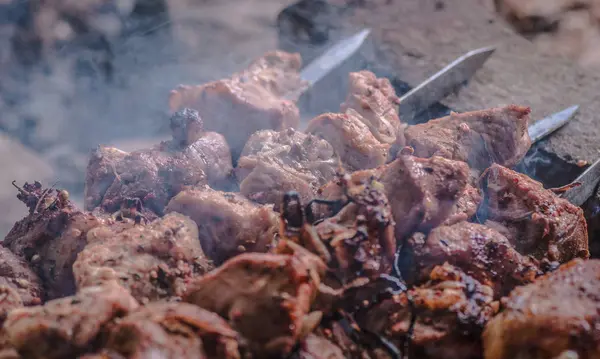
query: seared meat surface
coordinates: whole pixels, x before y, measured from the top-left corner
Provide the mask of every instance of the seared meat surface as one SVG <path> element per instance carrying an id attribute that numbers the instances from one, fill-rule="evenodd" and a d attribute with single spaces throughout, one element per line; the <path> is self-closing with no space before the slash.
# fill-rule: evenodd
<path id="1" fill-rule="evenodd" d="M 301 60 L 299 55 L 286 53 L 281 51 L 275 51 L 266 54 L 252 63 L 249 68 L 228 78 L 197 86 L 180 86 L 171 92 L 169 106 L 173 112 L 188 107 L 197 110 L 204 121 L 207 130 L 217 132 L 226 137 L 235 161 L 238 158 L 247 140 L 254 132 L 265 129 L 281 130 L 292 127 L 298 127 L 300 118 L 298 109 L 293 101 L 284 98 L 289 94 L 297 92 L 306 86 L 299 78 L 299 70 L 301 66 Z M 295 100 L 295 96 L 290 96 L 292 100 Z"/>
<path id="2" fill-rule="evenodd" d="M 42 284 L 39 278 L 32 270 L 27 262 L 23 259 L 18 257 L 6 248 L 0 246 L 0 290 L 7 294 L 4 300 L 0 293 L 0 323 L 2 319 L 2 313 L 6 305 L 12 306 L 13 298 L 18 298 L 18 302 L 22 305 L 34 305 L 41 304 L 44 298 L 44 293 Z"/>
<path id="3" fill-rule="evenodd" d="M 240 358 L 237 341 L 237 333 L 218 315 L 191 304 L 171 302 L 155 302 L 142 307 L 123 318 L 112 328 L 106 347 L 111 351 L 120 354 L 129 359 L 157 358 L 174 359 L 185 358 L 236 359 Z"/>
<path id="4" fill-rule="evenodd" d="M 449 216 L 443 224 L 445 225 L 449 225 L 473 219 L 482 200 L 482 197 L 479 188 L 467 184 L 464 190 L 454 205 Z"/>
<path id="5" fill-rule="evenodd" d="M 329 113 L 323 114 L 311 120 L 308 124 L 306 129 L 306 133 L 312 134 L 324 139 L 331 145 L 341 161 L 346 170 L 351 171 L 373 168 L 383 165 L 386 161 L 388 155 L 389 145 L 381 143 L 371 132 L 366 124 L 362 122 L 360 114 L 350 108 L 346 113 Z"/>
<path id="6" fill-rule="evenodd" d="M 332 147 L 328 142 L 313 135 L 300 132 L 293 129 L 288 129 L 281 131 L 265 130 L 254 133 L 249 139 L 245 146 L 235 172 L 240 185 L 241 193 L 254 201 L 264 204 L 275 204 L 275 210 L 279 210 L 281 200 L 286 192 L 294 190 L 302 194 L 302 198 L 306 201 L 310 200 L 318 188 L 334 177 L 340 165 L 339 161 Z"/>
<path id="7" fill-rule="evenodd" d="M 76 284 L 78 288 L 97 285 L 110 281 L 117 281 L 131 293 L 141 303 L 165 298 L 181 296 L 190 280 L 207 272 L 212 268 L 212 264 L 204 255 L 200 243 L 196 224 L 189 218 L 176 213 L 171 213 L 146 225 L 133 225 L 117 226 L 113 224 L 96 227 L 88 233 L 86 247 L 79 254 L 73 266 Z"/>
<path id="8" fill-rule="evenodd" d="M 498 305 L 493 300 L 493 290 L 448 264 L 436 267 L 432 270 L 427 283 L 383 301 L 369 309 L 357 314 L 357 319 L 362 328 L 382 335 L 392 341 L 399 348 L 410 347 L 410 356 L 416 358 L 481 358 L 481 343 L 480 336 L 486 324 L 497 313 Z M 407 346 L 405 341 L 409 341 Z"/>
<path id="9" fill-rule="evenodd" d="M 68 198 L 66 191 L 58 191 L 54 189 L 44 189 L 39 182 L 32 184 L 25 184 L 19 191 L 18 197 L 29 207 L 30 211 L 29 215 L 15 224 L 2 243 L 3 246 L 9 249 L 20 258 L 26 261 L 41 280 L 47 299 L 51 299 L 74 294 L 76 289 L 72 270 L 72 266 L 78 254 L 85 245 L 87 232 L 101 224 L 101 220 L 94 215 L 80 211 Z"/>
<path id="10" fill-rule="evenodd" d="M 176 212 L 188 216 L 196 222 L 201 245 L 206 255 L 218 265 L 233 256 L 245 252 L 266 252 L 273 241 L 278 228 L 277 214 L 269 207 L 256 205 L 238 194 L 216 191 L 209 188 L 197 188 L 181 192 L 170 201 L 165 213 Z"/>
<path id="11" fill-rule="evenodd" d="M 573 358 L 596 358 L 600 356 L 600 340 L 597 334 L 600 309 L 600 261 L 577 259 L 563 265 L 559 269 L 540 278 L 532 284 L 516 288 L 502 303 L 503 311 L 488 323 L 483 336 L 486 359 L 508 359 L 524 357 L 534 359 Z"/>
<path id="12" fill-rule="evenodd" d="M 400 121 L 397 111 L 399 100 L 391 83 L 387 78 L 377 78 L 372 72 L 364 70 L 364 71 L 349 73 L 349 89 L 345 102 L 341 104 L 341 111 L 347 113 L 347 109 L 352 109 L 360 114 L 360 119 L 370 130 L 377 140 L 383 143 L 391 144 L 395 142 L 398 131 L 400 127 Z"/>
<path id="13" fill-rule="evenodd" d="M 470 112 L 460 114 L 454 113 L 448 116 L 421 124 L 408 127 L 404 130 L 404 144 L 413 148 L 415 156 L 422 157 L 440 156 L 445 158 L 467 162 L 471 168 L 482 171 L 494 163 L 510 167 L 516 165 L 524 156 L 529 149 L 531 144 L 528 132 L 528 125 L 530 118 L 530 108 L 521 106 L 512 105 L 504 107 Z"/>
<path id="14" fill-rule="evenodd" d="M 403 263 L 407 270 L 402 270 L 403 277 L 413 283 L 420 283 L 427 280 L 432 269 L 437 265 L 448 263 L 458 268 L 481 283 L 493 289 L 496 298 L 506 295 L 517 286 L 532 283 L 540 271 L 534 262 L 528 257 L 523 256 L 515 250 L 507 239 L 496 231 L 483 225 L 466 222 L 462 222 L 451 226 L 441 226 L 434 229 L 427 235 L 418 232 L 406 241 L 406 255 L 413 260 L 409 263 Z"/>
<path id="15" fill-rule="evenodd" d="M 232 258 L 218 268 L 193 282 L 184 300 L 219 314 L 229 320 L 230 325 L 248 340 L 251 350 L 261 357 L 268 355 L 282 357 L 290 353 L 295 344 L 313 330 L 319 323 L 322 312 L 309 312 L 326 265 L 317 257 L 307 252 L 283 254 L 244 253 Z"/>
<path id="16" fill-rule="evenodd" d="M 184 109 L 174 114 L 170 120 L 173 139 L 159 144 L 153 148 L 126 153 L 113 148 L 99 146 L 90 157 L 87 171 L 85 193 L 86 209 L 91 210 L 98 206 L 111 213 L 117 211 L 126 198 L 139 198 L 144 206 L 161 216 L 168 200 L 188 186 L 202 185 L 209 182 L 214 185 L 223 184 L 230 175 L 232 170 L 231 157 L 228 146 L 223 137 L 215 133 L 205 133 L 202 121 L 196 110 Z"/>
<path id="17" fill-rule="evenodd" d="M 485 201 L 485 210 L 479 219 L 487 218 L 486 224 L 500 230 L 511 242 L 522 255 L 531 255 L 539 260 L 562 263 L 566 262 L 574 258 L 589 258 L 587 228 L 582 209 L 559 197 L 551 191 L 543 188 L 542 184 L 526 176 L 499 165 L 494 164 L 488 169 L 483 178 Z"/>
<path id="18" fill-rule="evenodd" d="M 299 350 L 290 358 L 295 359 L 342 359 L 347 358 L 341 349 L 330 341 L 320 336 L 313 334 L 309 334 L 301 344 Z"/>
<path id="19" fill-rule="evenodd" d="M 4 326 L 10 342 L 24 358 L 71 358 L 88 351 L 92 351 L 99 344 L 97 341 L 110 324 L 112 318 L 121 317 L 138 307 L 138 303 L 129 294 L 126 290 L 119 286 L 114 281 L 101 286 L 84 288 L 78 292 L 75 296 L 52 300 L 41 306 L 29 307 L 17 309 L 10 312 Z"/>

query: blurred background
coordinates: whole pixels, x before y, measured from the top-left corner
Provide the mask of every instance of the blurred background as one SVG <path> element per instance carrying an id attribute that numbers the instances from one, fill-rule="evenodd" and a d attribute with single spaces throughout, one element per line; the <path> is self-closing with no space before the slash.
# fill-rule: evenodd
<path id="1" fill-rule="evenodd" d="M 88 153 L 99 144 L 111 144 L 127 151 L 155 144 L 168 134 L 167 98 L 170 91 L 179 84 L 196 84 L 226 77 L 266 51 L 280 47 L 277 19 L 281 11 L 298 2 L 289 0 L 0 0 L 0 235 L 7 233 L 15 221 L 25 215 L 25 207 L 15 198 L 16 192 L 10 184 L 15 179 L 19 184 L 36 180 L 68 189 L 76 200 L 81 203 Z M 572 61 L 576 66 L 600 70 L 600 0 L 485 0 L 480 2 L 494 11 L 495 16 L 533 44 L 540 51 Z M 342 10 L 363 9 L 363 16 L 370 16 L 369 8 L 392 5 L 402 0 L 332 0 L 328 1 L 301 1 L 301 5 L 317 14 L 328 2 Z M 437 11 L 448 5 L 443 1 L 426 1 Z M 314 39 L 320 49 L 331 38 Z M 335 28 L 335 17 L 322 21 Z"/>

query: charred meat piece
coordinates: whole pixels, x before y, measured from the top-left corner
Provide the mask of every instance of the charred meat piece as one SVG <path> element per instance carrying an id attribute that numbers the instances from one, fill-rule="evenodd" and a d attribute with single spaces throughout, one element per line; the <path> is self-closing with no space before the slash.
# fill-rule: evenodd
<path id="1" fill-rule="evenodd" d="M 316 296 L 321 277 L 325 271 L 325 264 L 317 257 L 299 247 L 297 252 L 293 249 L 284 254 L 245 253 L 232 258 L 215 270 L 194 281 L 184 300 L 219 314 L 228 320 L 233 328 L 249 341 L 250 350 L 260 357 L 271 355 L 275 357 L 283 357 L 291 352 L 292 348 L 319 324 L 322 312 L 309 313 L 311 304 Z"/>
<path id="2" fill-rule="evenodd" d="M 10 342 L 24 358 L 59 358 L 74 357 L 85 352 L 95 350 L 102 333 L 114 318 L 121 317 L 138 307 L 137 301 L 123 288 L 118 286 L 114 281 L 103 286 L 83 288 L 77 295 L 49 301 L 43 306 L 39 306 L 16 309 L 10 312 L 4 326 Z"/>
<path id="3" fill-rule="evenodd" d="M 289 94 L 298 91 L 306 86 L 300 79 L 299 72 L 301 65 L 300 55 L 287 53 L 280 51 L 268 53 L 256 60 L 244 71 L 235 74 L 230 78 L 196 86 L 180 86 L 171 92 L 169 103 L 170 108 L 173 112 L 186 107 L 198 110 L 204 122 L 207 130 L 221 133 L 227 140 L 232 151 L 233 159 L 237 160 L 247 140 L 254 132 L 265 129 L 281 130 L 291 127 L 297 127 L 300 119 L 299 111 L 294 102 L 283 98 Z"/>
<path id="4" fill-rule="evenodd" d="M 351 174 L 349 181 L 356 184 L 363 183 L 373 177 L 381 183 L 390 204 L 396 225 L 395 238 L 400 240 L 415 231 L 427 231 L 447 221 L 452 221 L 456 214 L 458 202 L 467 189 L 469 170 L 466 163 L 435 156 L 427 159 L 404 155 L 386 165 L 370 170 L 358 171 Z M 328 200 L 339 200 L 344 198 L 344 193 L 340 181 L 334 181 L 320 188 L 319 193 L 322 198 Z"/>
<path id="5" fill-rule="evenodd" d="M 290 357 L 293 359 L 342 359 L 347 358 L 341 349 L 330 341 L 320 335 L 310 334 L 300 343 L 299 349 Z"/>
<path id="6" fill-rule="evenodd" d="M 361 119 L 361 115 L 351 108 L 345 113 L 325 113 L 311 120 L 308 124 L 306 129 L 306 133 L 313 134 L 324 139 L 331 144 L 334 150 L 337 154 L 346 170 L 351 171 L 374 168 L 385 164 L 388 155 L 389 145 L 381 143 L 371 132 L 369 128 Z"/>
<path id="7" fill-rule="evenodd" d="M 482 178 L 484 186 L 485 201 L 481 218 L 487 218 L 486 224 L 498 229 L 506 236 L 520 253 L 524 255 L 531 255 L 539 260 L 546 260 L 553 262 L 563 263 L 575 258 L 589 258 L 587 228 L 582 209 L 559 197 L 551 191 L 544 189 L 542 184 L 526 176 L 499 165 L 494 164 L 486 172 Z"/>
<path id="8" fill-rule="evenodd" d="M 191 219 L 176 213 L 171 213 L 144 226 L 132 226 L 121 228 L 111 225 L 97 227 L 88 233 L 88 243 L 73 265 L 75 280 L 78 288 L 99 285 L 108 281 L 116 281 L 129 290 L 136 299 L 143 303 L 169 297 L 178 297 L 182 295 L 188 282 L 195 277 L 203 274 L 212 269 L 212 265 L 203 253 L 198 236 L 197 226 Z"/>
<path id="9" fill-rule="evenodd" d="M 15 224 L 1 244 L 19 257 L 27 261 L 42 281 L 47 299 L 51 299 L 75 294 L 75 287 L 72 266 L 78 254 L 86 244 L 86 235 L 89 230 L 101 224 L 101 220 L 94 215 L 82 212 L 68 199 L 68 192 L 49 188 L 43 189 L 39 181 L 32 184 L 26 184 L 20 189 L 19 198 L 30 207 L 30 214 Z"/>
<path id="10" fill-rule="evenodd" d="M 360 118 L 364 124 L 368 127 L 377 140 L 383 143 L 391 144 L 395 142 L 400 125 L 400 121 L 397 111 L 399 100 L 391 83 L 387 78 L 377 78 L 371 71 L 363 71 L 350 73 L 349 78 L 349 89 L 345 102 L 341 104 L 341 111 L 346 113 L 348 109 L 352 109 L 360 114 Z"/>
<path id="11" fill-rule="evenodd" d="M 217 191 L 207 188 L 202 189 L 192 189 L 181 192 L 171 200 L 165 212 L 177 212 L 190 217 L 198 225 L 198 232 L 202 248 L 208 257 L 218 265 L 233 256 L 246 251 L 253 252 L 266 252 L 273 241 L 278 229 L 278 219 L 276 214 L 269 206 L 260 206 L 237 194 Z"/>
<path id="12" fill-rule="evenodd" d="M 430 121 L 426 123 L 407 127 L 404 132 L 404 144 L 414 148 L 414 155 L 420 157 L 440 156 L 449 159 L 463 161 L 469 163 L 470 167 L 481 171 L 496 163 L 509 167 L 516 165 L 524 156 L 530 147 L 531 143 L 528 132 L 528 123 L 530 119 L 530 108 L 513 105 L 504 107 L 464 113 L 460 114 L 454 113 L 446 117 Z"/>
<path id="13" fill-rule="evenodd" d="M 506 238 L 496 231 L 483 225 L 465 222 L 449 226 L 441 226 L 434 229 L 427 236 L 421 233 L 417 233 L 407 240 L 405 250 L 412 259 L 412 263 L 402 272 L 403 276 L 407 281 L 420 283 L 427 279 L 433 267 L 448 263 L 458 268 L 481 283 L 494 289 L 496 298 L 506 295 L 516 286 L 530 283 L 540 274 L 536 264 L 528 257 L 523 256 L 517 252 Z"/>
<path id="14" fill-rule="evenodd" d="M 6 248 L 0 246 L 0 288 L 7 288 L 6 293 L 14 291 L 18 297 L 20 302 L 25 306 L 41 304 L 44 298 L 42 284 L 38 276 L 32 270 L 26 261 L 18 257 Z M 4 305 L 7 301 L 0 299 L 0 313 Z M 7 297 L 11 298 L 12 294 Z"/>
<path id="15" fill-rule="evenodd" d="M 482 200 L 482 197 L 479 188 L 474 187 L 467 183 L 465 189 L 456 202 L 453 207 L 450 215 L 443 224 L 446 225 L 450 225 L 461 222 L 471 220 L 476 214 L 478 207 Z"/>
<path id="16" fill-rule="evenodd" d="M 129 359 L 158 358 L 172 359 L 187 358 L 234 359 L 240 358 L 237 341 L 237 333 L 219 316 L 194 305 L 186 303 L 168 302 L 155 302 L 143 307 L 121 319 L 111 330 L 106 346 L 109 350 L 120 354 Z"/>
<path id="17" fill-rule="evenodd" d="M 174 114 L 170 119 L 173 139 L 159 144 L 152 148 L 126 153 L 113 148 L 100 146 L 92 153 L 88 166 L 86 178 L 85 199 L 86 209 L 91 210 L 98 206 L 111 213 L 118 210 L 125 198 L 140 198 L 144 207 L 159 215 L 163 213 L 164 207 L 173 196 L 188 186 L 204 185 L 209 182 L 213 185 L 222 185 L 231 174 L 232 168 L 230 152 L 227 144 L 220 134 L 203 132 L 203 124 L 196 110 L 184 109 Z"/>
<path id="18" fill-rule="evenodd" d="M 303 200 L 307 201 L 311 199 L 318 188 L 334 177 L 340 163 L 331 146 L 328 142 L 313 135 L 307 134 L 292 129 L 288 129 L 283 131 L 263 130 L 252 135 L 246 144 L 237 165 L 235 172 L 240 185 L 240 192 L 254 201 L 264 204 L 275 204 L 275 210 L 279 210 L 279 206 L 285 192 L 295 190 L 302 194 Z"/>
<path id="19" fill-rule="evenodd" d="M 600 309 L 600 261 L 577 259 L 561 266 L 558 270 L 538 279 L 532 284 L 516 288 L 502 303 L 503 311 L 488 323 L 483 336 L 486 359 L 530 358 L 535 359 L 570 358 L 595 358 L 600 356 L 600 340 L 597 334 Z"/>
<path id="20" fill-rule="evenodd" d="M 393 297 L 357 314 L 357 320 L 361 327 L 374 333 L 378 333 L 391 341 L 399 348 L 409 348 L 409 357 L 418 358 L 481 358 L 482 349 L 480 336 L 487 322 L 497 313 L 498 303 L 493 301 L 493 290 L 448 264 L 436 267 L 431 271 L 430 280 L 425 284 Z"/>

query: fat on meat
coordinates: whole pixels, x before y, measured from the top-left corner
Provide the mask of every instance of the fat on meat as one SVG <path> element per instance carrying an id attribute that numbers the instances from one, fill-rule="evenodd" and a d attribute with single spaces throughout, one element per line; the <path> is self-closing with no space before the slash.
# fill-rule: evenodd
<path id="1" fill-rule="evenodd" d="M 522 106 L 511 105 L 503 107 L 463 113 L 453 113 L 448 116 L 421 124 L 406 127 L 403 132 L 405 138 L 400 140 L 404 144 L 413 148 L 415 156 L 422 157 L 441 156 L 449 159 L 467 162 L 471 168 L 482 171 L 494 163 L 509 167 L 516 165 L 525 155 L 531 146 L 528 130 L 531 108 Z"/>
<path id="2" fill-rule="evenodd" d="M 184 293 L 188 282 L 214 268 L 211 261 L 207 259 L 201 247 L 196 224 L 189 218 L 177 213 L 170 213 L 146 225 L 131 225 L 120 226 L 110 223 L 95 228 L 88 233 L 86 246 L 78 255 L 73 267 L 76 285 L 79 289 L 112 281 L 116 281 L 131 292 L 132 296 L 142 303 L 166 298 L 179 297 Z"/>
<path id="3" fill-rule="evenodd" d="M 231 257 L 244 252 L 266 252 L 274 241 L 278 228 L 278 218 L 271 206 L 258 205 L 238 194 L 213 190 L 209 188 L 196 188 L 181 192 L 170 201 L 166 209 L 166 213 L 177 212 L 189 217 L 196 222 L 198 229 L 198 234 L 204 253 L 218 265 Z"/>
<path id="4" fill-rule="evenodd" d="M 520 253 L 524 255 L 530 255 L 541 261 L 553 263 L 564 263 L 575 258 L 589 258 L 587 226 L 582 209 L 561 198 L 553 192 L 544 188 L 542 184 L 523 174 L 518 173 L 500 165 L 494 164 L 482 175 L 482 184 L 484 188 L 484 198 L 479 217 L 485 224 L 498 230 L 506 236 Z"/>

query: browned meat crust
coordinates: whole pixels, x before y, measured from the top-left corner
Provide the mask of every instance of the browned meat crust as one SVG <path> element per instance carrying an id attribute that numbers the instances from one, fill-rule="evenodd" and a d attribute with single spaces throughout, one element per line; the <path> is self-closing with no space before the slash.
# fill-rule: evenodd
<path id="1" fill-rule="evenodd" d="M 516 288 L 502 303 L 504 311 L 489 322 L 483 336 L 486 359 L 509 359 L 521 357 L 536 359 L 569 358 L 590 359 L 600 357 L 600 340 L 597 333 L 600 309 L 600 277 L 600 261 L 596 260 L 585 261 L 577 259 L 561 266 L 557 271 L 548 274 L 529 285 Z"/>
<path id="2" fill-rule="evenodd" d="M 307 252 L 287 254 L 271 254 L 249 253 L 239 255 L 229 260 L 217 269 L 198 279 L 192 284 L 184 300 L 219 314 L 230 321 L 230 325 L 249 341 L 249 348 L 259 356 L 272 355 L 279 357 L 289 354 L 297 342 L 313 330 L 319 323 L 321 316 L 320 312 L 309 313 L 311 305 L 316 295 L 320 280 L 325 270 L 325 265 L 319 258 Z"/>
<path id="3" fill-rule="evenodd" d="M 135 299 L 143 303 L 164 298 L 181 296 L 190 280 L 207 272 L 212 268 L 212 264 L 204 255 L 198 237 L 197 226 L 191 219 L 176 213 L 171 213 L 144 226 L 139 225 L 119 226 L 112 224 L 96 227 L 87 234 L 88 242 L 84 250 L 80 252 L 73 266 L 73 270 L 78 288 L 102 284 L 108 281 L 116 281 L 129 290 Z"/>
<path id="4" fill-rule="evenodd" d="M 410 357 L 419 358 L 481 358 L 481 345 L 480 336 L 486 324 L 498 310 L 497 302 L 493 302 L 493 293 L 491 288 L 485 286 L 448 264 L 433 268 L 430 277 L 430 282 L 384 301 L 367 311 L 357 314 L 358 323 L 364 328 L 387 337 L 400 348 L 405 348 L 405 340 L 409 339 Z"/>
<path id="5" fill-rule="evenodd" d="M 290 54 L 280 51 L 269 53 L 258 59 L 247 70 L 234 74 L 231 78 L 221 80 L 198 86 L 180 86 L 171 92 L 169 103 L 171 110 L 175 111 L 187 107 L 198 110 L 204 122 L 207 130 L 218 132 L 225 136 L 230 147 L 234 161 L 238 158 L 249 137 L 258 130 L 267 129 L 281 130 L 291 127 L 298 127 L 300 118 L 299 111 L 294 102 L 283 98 L 287 94 L 298 91 L 306 85 L 299 79 L 299 70 L 301 66 L 300 56 L 296 54 Z"/>
<path id="6" fill-rule="evenodd" d="M 277 216 L 273 210 L 266 206 L 258 206 L 238 194 L 216 191 L 209 188 L 194 189 L 181 192 L 169 202 L 166 212 L 178 212 L 187 216 L 196 222 L 202 248 L 208 257 L 218 265 L 227 259 L 235 255 L 246 251 L 253 252 L 266 252 L 273 241 L 278 228 L 278 221 Z"/>
<path id="7" fill-rule="evenodd" d="M 528 177 L 501 166 L 494 164 L 487 171 L 483 177 L 486 210 L 487 224 L 500 229 L 520 253 L 526 255 L 531 255 L 540 260 L 563 263 L 574 258 L 589 258 L 587 228 L 582 209 L 559 197 L 551 191 L 543 188 L 542 184 Z"/>
<path id="8" fill-rule="evenodd" d="M 26 261 L 18 257 L 6 248 L 0 246 L 0 288 L 5 288 L 7 295 L 4 300 L 0 295 L 0 309 L 7 303 L 12 301 L 8 299 L 13 297 L 12 292 L 18 297 L 21 305 L 34 305 L 41 304 L 44 298 L 44 294 L 41 281 L 37 275 L 32 270 Z M 0 318 L 3 316 L 0 313 Z"/>
<path id="9" fill-rule="evenodd" d="M 510 167 L 518 163 L 530 148 L 531 142 L 528 132 L 528 125 L 530 118 L 530 108 L 521 106 L 512 105 L 504 107 L 470 112 L 459 114 L 453 113 L 449 116 L 445 117 L 422 124 L 407 127 L 404 132 L 404 144 L 414 148 L 414 155 L 420 157 L 440 156 L 445 158 L 467 162 L 474 169 L 483 170 L 495 163 Z"/>
<path id="10" fill-rule="evenodd" d="M 421 233 L 414 234 L 406 243 L 407 256 L 412 258 L 411 263 L 403 263 L 407 270 L 402 271 L 404 278 L 413 283 L 420 283 L 427 279 L 434 266 L 448 263 L 460 269 L 483 284 L 492 288 L 496 298 L 506 295 L 517 286 L 531 283 L 540 272 L 536 264 L 528 257 L 523 256 L 516 251 L 508 240 L 498 232 L 483 225 L 465 222 L 449 226 L 441 226 L 434 229 L 427 236 Z"/>
<path id="11" fill-rule="evenodd" d="M 443 224 L 445 225 L 449 225 L 473 219 L 482 200 L 482 197 L 479 188 L 467 184 L 464 190 L 454 205 L 449 216 Z"/>
<path id="12" fill-rule="evenodd" d="M 330 341 L 320 336 L 313 334 L 309 334 L 304 341 L 301 342 L 298 351 L 290 359 L 342 359 L 346 358 L 343 351 L 337 346 Z"/>
<path id="13" fill-rule="evenodd" d="M 397 111 L 399 100 L 391 83 L 388 78 L 377 78 L 374 73 L 365 70 L 358 72 L 349 73 L 349 89 L 345 102 L 341 104 L 341 112 L 347 112 L 348 109 L 352 109 L 360 114 L 360 118 L 368 127 L 377 140 L 383 143 L 391 144 L 395 142 L 400 125 L 400 121 Z"/>
<path id="14" fill-rule="evenodd" d="M 240 192 L 254 201 L 264 204 L 274 204 L 274 209 L 278 211 L 284 193 L 294 190 L 300 193 L 304 201 L 311 200 L 318 188 L 334 177 L 340 165 L 339 159 L 328 142 L 313 135 L 300 132 L 292 129 L 281 131 L 265 130 L 254 133 L 249 139 L 245 146 L 235 171 L 237 179 L 240 183 Z"/>
<path id="15" fill-rule="evenodd" d="M 102 286 L 85 288 L 79 291 L 77 295 L 49 301 L 43 306 L 29 307 L 17 309 L 10 312 L 4 326 L 9 338 L 10 342 L 24 358 L 42 358 L 46 359 L 72 357 L 97 347 L 101 334 L 115 317 L 122 317 L 139 306 L 124 288 L 118 286 L 114 281 Z"/>
<path id="16" fill-rule="evenodd" d="M 230 359 L 239 359 L 241 355 L 238 351 L 237 334 L 224 320 L 217 315 L 194 305 L 183 303 L 176 303 L 156 302 L 147 305 L 121 319 L 111 330 L 106 346 L 110 351 L 118 353 L 129 359 L 160 358 L 170 359 L 189 358 Z"/>
<path id="17" fill-rule="evenodd" d="M 375 138 L 367 126 L 361 120 L 361 116 L 355 111 L 351 109 L 344 113 L 329 113 L 323 114 L 311 120 L 307 125 L 306 132 L 322 138 L 329 142 L 341 160 L 346 170 L 351 171 L 373 168 L 383 165 L 387 160 L 389 145 L 383 144 Z"/>
<path id="18" fill-rule="evenodd" d="M 8 248 L 19 257 L 27 261 L 42 281 L 47 298 L 51 299 L 74 294 L 75 286 L 72 270 L 72 266 L 78 253 L 82 250 L 86 242 L 85 238 L 88 231 L 101 224 L 101 220 L 93 215 L 82 212 L 69 200 L 66 192 L 43 188 L 37 181 L 34 185 L 26 184 L 22 188 L 21 198 L 29 207 L 32 213 L 20 221 L 16 223 L 4 240 L 1 244 Z"/>

